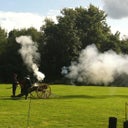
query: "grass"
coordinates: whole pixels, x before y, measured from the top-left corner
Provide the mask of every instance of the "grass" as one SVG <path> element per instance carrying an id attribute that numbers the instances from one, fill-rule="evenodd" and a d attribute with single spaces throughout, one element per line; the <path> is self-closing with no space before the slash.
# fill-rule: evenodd
<path id="1" fill-rule="evenodd" d="M 11 93 L 11 85 L 0 84 L 0 128 L 56 128 L 108 128 L 108 123 L 109 117 L 116 117 L 117 119 L 117 128 L 121 128 L 123 127 L 123 123 L 125 120 L 125 103 L 128 102 L 128 88 L 124 87 L 109 87 L 89 86 L 79 86 L 57 85 L 51 85 L 52 90 L 52 94 L 50 98 L 48 99 L 32 99 L 28 98 L 28 100 L 24 100 L 24 96 L 20 99 L 15 100 L 10 97 Z M 30 114 L 29 112 L 30 109 Z"/>

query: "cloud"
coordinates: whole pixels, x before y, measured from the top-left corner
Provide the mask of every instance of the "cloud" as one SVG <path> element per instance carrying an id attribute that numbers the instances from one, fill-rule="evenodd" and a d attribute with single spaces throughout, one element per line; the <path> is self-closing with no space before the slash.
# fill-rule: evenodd
<path id="1" fill-rule="evenodd" d="M 103 0 L 104 2 L 104 7 L 103 7 L 106 12 L 107 12 L 108 16 L 114 19 L 119 19 L 123 18 L 128 17 L 128 0 L 122 0 L 124 1 L 120 0 Z"/>
<path id="2" fill-rule="evenodd" d="M 108 23 L 111 27 L 111 29 L 112 33 L 116 33 L 118 30 L 120 33 L 120 37 L 121 39 L 125 37 L 123 36 L 128 36 L 128 30 L 127 32 L 128 24 L 127 25 L 128 18 L 124 18 L 119 20 L 111 19 L 113 18 L 108 18 L 107 21 L 107 25 Z"/>
<path id="3" fill-rule="evenodd" d="M 28 28 L 33 27 L 37 29 L 38 30 L 40 30 L 40 28 L 44 23 L 44 19 L 46 18 L 45 16 L 41 16 L 37 14 L 31 13 L 14 12 L 6 12 L 0 11 L 0 26 L 8 32 L 14 29 L 15 27 L 15 29 Z M 47 16 L 47 18 L 51 18 L 52 19 L 56 22 L 55 16 Z"/>

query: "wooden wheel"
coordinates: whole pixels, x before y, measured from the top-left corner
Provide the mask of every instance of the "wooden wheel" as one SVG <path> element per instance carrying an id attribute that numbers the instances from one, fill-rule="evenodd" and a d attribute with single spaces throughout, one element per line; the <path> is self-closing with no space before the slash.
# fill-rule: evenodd
<path id="1" fill-rule="evenodd" d="M 51 94 L 51 87 L 50 86 L 46 84 L 41 84 L 43 85 L 38 86 L 37 91 L 36 90 L 38 98 L 49 98 L 49 97 Z"/>

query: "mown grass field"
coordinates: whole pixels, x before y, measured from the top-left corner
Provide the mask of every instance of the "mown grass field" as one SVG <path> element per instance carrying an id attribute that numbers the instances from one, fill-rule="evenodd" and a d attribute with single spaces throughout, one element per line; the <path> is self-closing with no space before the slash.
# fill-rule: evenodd
<path id="1" fill-rule="evenodd" d="M 123 123 L 125 120 L 125 103 L 128 102 L 128 88 L 126 87 L 108 87 L 88 86 L 79 86 L 57 85 L 51 85 L 52 90 L 52 94 L 50 98 L 48 99 L 32 99 L 28 98 L 28 100 L 24 100 L 24 97 L 20 99 L 15 100 L 10 97 L 11 93 L 11 85 L 0 84 L 0 128 L 56 128 L 108 128 L 108 121 L 109 117 L 116 117 L 118 121 L 117 122 L 117 128 L 121 128 L 123 127 Z"/>

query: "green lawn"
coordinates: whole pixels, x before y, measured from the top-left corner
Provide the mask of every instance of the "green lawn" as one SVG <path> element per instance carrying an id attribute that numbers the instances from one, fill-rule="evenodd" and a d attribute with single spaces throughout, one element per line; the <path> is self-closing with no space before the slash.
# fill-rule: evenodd
<path id="1" fill-rule="evenodd" d="M 0 128 L 29 128 L 43 128 L 108 128 L 108 121 L 109 117 L 116 117 L 118 121 L 117 122 L 117 128 L 121 128 L 123 127 L 123 123 L 125 120 L 125 103 L 128 102 L 128 88 L 124 87 L 108 87 L 88 86 L 79 86 L 57 85 L 51 85 L 52 90 L 52 94 L 50 98 L 48 99 L 32 99 L 28 98 L 28 100 L 24 100 L 24 97 L 20 99 L 15 100 L 10 97 L 11 93 L 11 85 L 7 85 L 1 84 L 0 87 Z M 30 109 L 30 114 L 29 112 Z"/>

